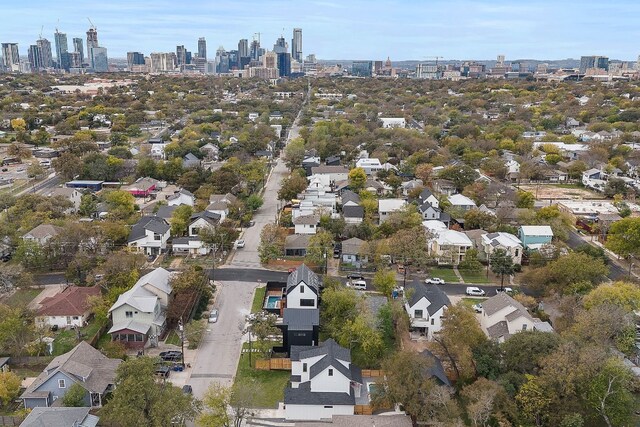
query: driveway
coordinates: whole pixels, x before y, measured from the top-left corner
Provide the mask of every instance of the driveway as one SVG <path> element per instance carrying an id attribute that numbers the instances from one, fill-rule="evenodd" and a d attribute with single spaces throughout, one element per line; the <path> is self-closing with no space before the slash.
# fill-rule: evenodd
<path id="1" fill-rule="evenodd" d="M 219 311 L 219 319 L 217 323 L 209 324 L 203 340 L 199 347 L 191 368 L 191 376 L 187 382 L 192 385 L 194 396 L 202 399 L 211 382 L 216 382 L 229 387 L 233 382 L 242 345 L 243 337 L 242 331 L 245 326 L 245 316 L 250 313 L 253 294 L 259 283 L 227 281 L 229 282 L 218 283 L 219 293 L 214 305 Z"/>

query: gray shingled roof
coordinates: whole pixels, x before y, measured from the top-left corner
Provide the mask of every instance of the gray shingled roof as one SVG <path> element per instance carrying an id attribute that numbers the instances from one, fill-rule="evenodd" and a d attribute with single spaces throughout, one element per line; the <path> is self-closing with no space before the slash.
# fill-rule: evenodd
<path id="1" fill-rule="evenodd" d="M 283 324 L 288 326 L 289 330 L 313 330 L 313 327 L 319 325 L 319 309 L 311 309 L 285 308 L 283 316 Z"/>
<path id="2" fill-rule="evenodd" d="M 289 292 L 289 290 L 295 287 L 303 281 L 307 286 L 311 288 L 314 293 L 318 294 L 321 282 L 319 277 L 304 264 L 301 264 L 296 270 L 289 274 L 287 281 L 286 291 Z"/>
<path id="3" fill-rule="evenodd" d="M 75 426 L 92 427 L 97 425 L 99 418 L 88 414 L 91 408 L 87 407 L 35 407 L 20 425 L 22 427 L 70 427 Z"/>
<path id="4" fill-rule="evenodd" d="M 215 224 L 219 222 L 221 218 L 220 214 L 208 211 L 200 211 L 202 212 L 195 213 L 190 217 L 190 221 L 191 223 L 201 218 L 205 219 L 208 223 Z"/>
<path id="5" fill-rule="evenodd" d="M 320 216 L 315 214 L 310 214 L 312 215 L 307 215 L 299 216 L 293 219 L 293 221 L 294 225 L 317 225 L 320 220 Z"/>
<path id="6" fill-rule="evenodd" d="M 308 247 L 310 239 L 312 235 L 306 234 L 297 235 L 289 235 L 285 237 L 285 246 L 284 244 L 285 249 L 305 249 Z"/>
<path id="7" fill-rule="evenodd" d="M 432 377 L 436 377 L 443 385 L 452 386 L 446 374 L 440 359 L 428 350 L 425 350 L 420 353 L 420 355 L 430 360 L 430 366 L 428 369 L 428 374 Z"/>
<path id="8" fill-rule="evenodd" d="M 316 346 L 291 346 L 291 352 L 290 356 L 292 361 L 298 361 L 305 358 L 313 357 L 332 353 L 336 359 L 351 363 L 351 358 L 350 351 L 347 349 L 338 345 L 335 340 L 329 339 Z"/>
<path id="9" fill-rule="evenodd" d="M 311 382 L 300 383 L 299 388 L 286 388 L 284 394 L 284 401 L 285 405 L 293 405 L 297 404 L 302 405 L 355 405 L 355 397 L 352 392 L 351 394 L 335 392 L 311 392 Z"/>
<path id="10" fill-rule="evenodd" d="M 490 337 L 496 339 L 502 337 L 506 339 L 509 335 L 508 325 L 506 321 L 501 321 L 487 328 L 487 332 Z"/>
<path id="11" fill-rule="evenodd" d="M 521 312 L 521 314 L 531 318 L 526 308 L 520 303 L 514 299 L 505 292 L 500 292 L 483 302 L 483 310 L 486 315 L 490 316 L 503 309 L 509 307 L 513 307 L 514 310 L 509 313 L 513 314 L 513 311 L 517 311 Z"/>
<path id="12" fill-rule="evenodd" d="M 144 216 L 133 226 L 128 239 L 128 242 L 132 242 L 144 237 L 146 233 L 145 234 L 145 230 L 149 230 L 159 234 L 165 234 L 170 228 L 167 222 L 163 219 L 159 217 L 153 216 Z"/>
<path id="13" fill-rule="evenodd" d="M 364 218 L 364 208 L 361 206 L 343 206 L 343 216 L 346 218 Z"/>
<path id="14" fill-rule="evenodd" d="M 419 197 L 422 202 L 423 200 L 423 202 L 433 194 L 428 188 L 424 188 Z"/>
<path id="15" fill-rule="evenodd" d="M 427 308 L 429 315 L 432 315 L 442 308 L 443 306 L 451 304 L 447 296 L 438 285 L 433 285 L 431 284 L 427 285 L 417 280 L 407 285 L 407 290 L 413 290 L 411 297 L 408 301 L 411 307 L 423 298 L 425 298 L 431 303 Z"/>
<path id="16" fill-rule="evenodd" d="M 343 190 L 341 197 L 341 201 L 343 205 L 348 202 L 350 201 L 354 202 L 358 204 L 360 203 L 360 196 L 354 192 L 350 190 L 345 190 L 344 192 Z"/>
<path id="17" fill-rule="evenodd" d="M 366 242 L 358 238 L 354 237 L 346 240 L 342 242 L 342 253 L 345 254 L 354 255 L 360 254 L 361 248 Z"/>
<path id="18" fill-rule="evenodd" d="M 157 212 L 156 210 L 155 216 L 168 220 L 172 217 L 173 213 L 177 208 L 179 206 L 175 206 L 161 205 L 163 206 L 159 206 Z"/>

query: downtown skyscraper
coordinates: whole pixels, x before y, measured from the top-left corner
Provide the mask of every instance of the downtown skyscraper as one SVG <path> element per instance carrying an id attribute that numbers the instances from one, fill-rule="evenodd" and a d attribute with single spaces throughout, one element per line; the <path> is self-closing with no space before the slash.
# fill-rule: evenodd
<path id="1" fill-rule="evenodd" d="M 207 54 L 206 41 L 204 37 L 200 37 L 198 40 L 198 57 L 201 58 L 205 59 L 207 58 Z"/>
<path id="2" fill-rule="evenodd" d="M 85 62 L 84 52 L 83 43 L 83 39 L 81 38 L 73 38 L 73 42 L 74 52 L 79 53 L 80 61 L 81 64 Z"/>
<path id="3" fill-rule="evenodd" d="M 16 43 L 2 43 L 1 47 L 2 49 L 2 53 L 3 65 L 6 71 L 11 72 L 16 72 L 20 71 L 20 64 L 18 44 Z"/>
<path id="4" fill-rule="evenodd" d="M 302 28 L 293 28 L 293 34 L 291 50 L 291 54 L 292 58 L 298 62 L 303 63 L 302 40 Z"/>
<path id="5" fill-rule="evenodd" d="M 52 67 L 53 63 L 51 43 L 45 38 L 41 38 L 36 41 L 36 45 L 40 48 L 40 50 L 42 61 L 42 67 L 47 68 Z"/>
<path id="6" fill-rule="evenodd" d="M 56 31 L 54 34 L 54 39 L 56 51 L 57 69 L 69 70 L 68 44 L 67 34 L 60 32 L 56 29 Z"/>

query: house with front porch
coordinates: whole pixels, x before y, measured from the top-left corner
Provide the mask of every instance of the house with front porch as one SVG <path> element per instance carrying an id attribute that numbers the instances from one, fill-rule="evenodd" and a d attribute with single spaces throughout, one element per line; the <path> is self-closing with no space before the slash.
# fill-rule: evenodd
<path id="1" fill-rule="evenodd" d="M 319 276 L 309 269 L 305 264 L 301 264 L 296 270 L 289 274 L 287 281 L 286 292 L 286 308 L 299 308 L 314 309 L 319 307 L 319 298 L 321 282 Z"/>
<path id="2" fill-rule="evenodd" d="M 368 256 L 362 253 L 366 243 L 364 240 L 354 237 L 342 242 L 341 260 L 343 264 L 348 264 L 353 267 L 360 268 L 368 263 Z"/>
<path id="3" fill-rule="evenodd" d="M 90 305 L 90 298 L 95 297 L 99 297 L 101 293 L 99 286 L 86 286 L 82 287 L 76 286 L 69 286 L 62 291 L 51 297 L 46 298 L 42 300 L 36 313 L 35 322 L 36 326 L 45 328 L 49 328 L 55 326 L 59 328 L 76 327 L 82 327 L 86 325 L 93 312 Z"/>
<path id="4" fill-rule="evenodd" d="M 404 305 L 410 319 L 411 331 L 410 330 L 412 339 L 424 339 L 431 340 L 434 334 L 441 330 L 442 326 L 442 318 L 448 306 L 452 304 L 446 295 L 438 285 L 426 284 L 416 280 L 407 285 L 404 291 L 405 298 Z"/>
<path id="5" fill-rule="evenodd" d="M 546 225 L 524 225 L 519 227 L 519 238 L 524 248 L 531 250 L 536 250 L 547 244 L 551 243 L 554 234 L 550 226 Z"/>
<path id="6" fill-rule="evenodd" d="M 53 359 L 44 370 L 26 389 L 21 396 L 25 408 L 30 409 L 38 407 L 49 407 L 53 405 L 58 406 L 57 400 L 63 398 L 72 385 L 79 383 L 86 392 L 82 403 L 87 407 L 102 407 L 105 398 L 114 388 L 117 367 L 123 360 L 108 358 L 85 341 L 82 341 L 70 351 Z"/>
<path id="7" fill-rule="evenodd" d="M 133 287 L 119 296 L 116 302 L 109 310 L 113 325 L 109 332 L 113 341 L 121 341 L 127 348 L 140 349 L 145 347 L 149 341 L 152 346 L 157 345 L 158 339 L 164 331 L 166 326 L 166 310 L 173 295 L 170 279 L 171 273 L 163 268 L 157 268 L 139 279 Z"/>
<path id="8" fill-rule="evenodd" d="M 157 255 L 166 251 L 167 247 L 167 243 L 170 236 L 170 225 L 162 218 L 155 216 L 144 216 L 133 226 L 128 239 L 127 245 L 131 250 L 144 253 L 147 255 Z"/>

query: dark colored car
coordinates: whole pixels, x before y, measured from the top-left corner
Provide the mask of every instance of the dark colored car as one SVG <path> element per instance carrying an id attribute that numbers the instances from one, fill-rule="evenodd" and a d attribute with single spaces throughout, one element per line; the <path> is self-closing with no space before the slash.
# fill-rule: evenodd
<path id="1" fill-rule="evenodd" d="M 347 275 L 347 278 L 352 281 L 355 280 L 364 280 L 364 277 L 360 274 L 352 273 L 354 274 L 351 274 Z"/>
<path id="2" fill-rule="evenodd" d="M 171 370 L 170 367 L 163 365 L 161 365 L 156 367 L 155 374 L 164 378 L 168 377 L 170 373 Z"/>
<path id="3" fill-rule="evenodd" d="M 179 351 L 167 351 L 159 353 L 159 357 L 164 361 L 169 361 L 171 362 L 176 361 L 180 361 L 182 357 L 182 353 Z"/>
<path id="4" fill-rule="evenodd" d="M 193 394 L 192 387 L 192 386 L 187 384 L 182 387 L 182 389 L 183 393 L 188 394 Z"/>

